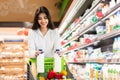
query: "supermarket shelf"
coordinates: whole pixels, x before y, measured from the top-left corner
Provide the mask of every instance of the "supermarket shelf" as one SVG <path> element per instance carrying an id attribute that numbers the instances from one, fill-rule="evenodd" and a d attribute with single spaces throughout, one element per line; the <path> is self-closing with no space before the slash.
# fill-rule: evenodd
<path id="1" fill-rule="evenodd" d="M 61 39 L 64 39 L 71 33 L 75 30 L 79 28 L 80 24 L 79 23 L 82 23 L 90 16 L 93 12 L 94 11 L 96 10 L 97 6 L 100 6 L 98 5 L 101 1 L 102 0 L 98 0 L 98 2 L 96 2 L 96 3 L 86 14 L 82 17 L 81 21 L 76 25 L 75 26 L 71 31 L 66 34 L 68 35 L 66 35 Z"/>
<path id="2" fill-rule="evenodd" d="M 17 67 L 23 67 L 25 66 L 22 66 L 26 64 L 23 62 L 0 62 L 0 65 L 4 67 L 12 67 L 10 68 Z"/>
<path id="3" fill-rule="evenodd" d="M 13 71 L 15 71 L 11 73 L 11 70 L 7 71 L 5 70 L 0 70 L 0 74 L 5 74 L 16 75 L 20 75 L 24 74 L 23 71 L 12 70 Z"/>
<path id="4" fill-rule="evenodd" d="M 98 2 L 96 2 L 96 4 L 85 14 L 82 18 L 80 22 L 80 24 L 84 22 L 93 12 L 97 9 L 99 5 L 102 0 L 98 0 Z"/>
<path id="5" fill-rule="evenodd" d="M 0 60 L 9 59 L 13 60 L 16 59 L 20 59 L 18 60 L 23 59 L 24 59 L 24 57 L 20 57 L 19 56 L 17 57 L 16 57 L 12 56 L 14 57 L 10 56 L 12 57 L 9 56 L 8 57 L 4 57 L 0 58 Z"/>
<path id="6" fill-rule="evenodd" d="M 7 80 L 11 79 L 9 80 L 18 80 L 16 79 L 22 80 L 26 80 L 25 77 L 25 71 L 26 73 L 25 65 L 26 65 L 25 61 L 25 57 L 24 53 L 25 49 L 24 50 L 25 42 L 23 39 L 5 39 L 2 45 L 1 46 L 2 48 L 0 56 L 0 76 L 3 76 L 4 75 L 3 79 Z"/>
<path id="7" fill-rule="evenodd" d="M 115 36 L 120 35 L 120 29 L 116 30 L 115 30 L 107 34 L 101 35 L 103 36 L 98 36 L 97 39 L 100 40 L 104 40 Z"/>
<path id="8" fill-rule="evenodd" d="M 112 37 L 114 37 L 118 35 L 120 35 L 120 29 L 118 30 L 116 30 L 111 32 L 97 37 L 96 40 L 88 44 L 83 44 L 76 49 L 79 49 L 84 48 L 88 46 L 93 45 L 101 41 L 102 40 L 108 39 Z"/>
<path id="9" fill-rule="evenodd" d="M 78 64 L 85 65 L 87 63 L 83 60 L 79 60 L 79 62 L 66 62 L 69 64 Z"/>
<path id="10" fill-rule="evenodd" d="M 65 37 L 61 36 L 63 40 L 70 34 L 80 26 L 79 22 L 78 24 L 74 25 L 76 26 L 71 30 L 69 31 L 71 32 L 65 33 L 68 35 L 63 36 Z"/>
<path id="11" fill-rule="evenodd" d="M 97 41 L 95 41 L 88 44 L 84 43 L 86 44 L 82 44 L 76 48 L 72 49 L 74 50 L 64 51 L 64 53 L 69 53 L 76 50 L 84 48 L 88 46 L 93 45 L 99 42 L 99 40 Z"/>
<path id="12" fill-rule="evenodd" d="M 14 62 L 6 61 L 8 62 L 3 61 L 1 62 L 0 60 L 0 64 L 4 64 L 11 65 L 20 65 L 24 63 L 25 62 L 20 61 L 22 62 L 18 61 L 20 62 Z"/>
<path id="13" fill-rule="evenodd" d="M 111 15 L 117 11 L 120 10 L 120 3 L 118 4 L 109 11 L 110 12 L 105 15 L 107 16 L 105 16 L 97 22 L 87 27 L 86 27 L 83 29 L 77 34 L 70 39 L 69 39 L 67 43 L 63 45 L 64 48 L 67 44 L 76 39 L 80 36 L 82 35 L 91 29 L 97 26 L 97 25 L 101 23 L 101 21 L 103 21 L 109 17 Z"/>
<path id="14" fill-rule="evenodd" d="M 106 59 L 108 60 L 100 59 L 95 60 L 97 59 L 93 60 L 82 60 L 75 62 L 67 62 L 70 64 L 80 64 L 93 63 L 106 64 L 120 64 L 120 59 Z"/>
<path id="15" fill-rule="evenodd" d="M 108 39 L 112 37 L 114 37 L 120 35 L 120 29 L 116 30 L 115 30 L 111 32 L 97 37 L 96 40 L 88 44 L 82 44 L 76 48 L 70 51 L 64 51 L 64 53 L 68 53 L 75 50 L 81 49 L 87 47 L 91 45 L 93 45 L 100 42 L 102 40 Z"/>
<path id="16" fill-rule="evenodd" d="M 61 28 L 60 29 L 60 33 L 64 33 L 64 30 L 68 27 L 66 25 L 62 26 L 62 25 L 68 23 L 66 24 L 70 23 L 70 22 L 72 19 L 82 6 L 87 0 L 80 0 L 76 1 L 77 0 L 73 1 L 73 5 L 70 6 L 70 8 L 65 16 L 65 17 L 62 21 Z M 63 26 L 63 30 L 62 28 Z M 67 23 L 64 23 L 65 22 Z"/>
<path id="17" fill-rule="evenodd" d="M 79 37 L 80 36 L 76 36 L 72 37 L 70 40 L 69 39 L 67 43 L 62 46 L 63 47 L 64 47 L 71 42 Z"/>
<path id="18" fill-rule="evenodd" d="M 108 31 L 106 31 L 106 34 L 96 34 L 95 37 L 97 38 L 91 41 L 91 43 L 85 44 L 81 44 L 79 43 L 77 48 L 73 48 L 72 46 L 74 43 L 71 44 L 69 43 L 75 40 L 78 41 L 77 37 L 79 36 L 80 40 L 79 38 L 80 41 L 81 37 L 87 37 L 86 35 L 84 36 L 84 34 L 88 34 L 88 36 L 89 38 L 89 34 L 95 34 L 95 29 L 99 24 L 104 23 L 105 23 L 106 19 L 109 19 L 113 14 L 114 16 L 116 12 L 120 10 L 120 3 L 117 4 L 117 5 L 112 8 L 108 10 L 104 17 L 99 20 L 98 21 L 98 22 L 92 24 L 86 27 L 83 27 L 83 29 L 77 29 L 75 33 L 78 33 L 74 35 L 72 35 L 68 38 L 68 42 L 64 45 L 63 44 L 63 48 L 66 47 L 66 48 L 62 50 L 69 49 L 69 48 L 67 47 L 71 45 L 70 50 L 71 48 L 73 50 L 63 52 L 69 54 L 65 54 L 67 64 L 70 65 L 69 69 L 70 69 L 72 73 L 74 67 L 74 71 L 78 72 L 76 73 L 73 72 L 73 76 L 74 75 L 76 80 L 80 80 L 79 77 L 83 79 L 81 80 L 87 80 L 92 79 L 90 80 L 96 79 L 100 79 L 100 80 L 104 79 L 108 79 L 108 78 L 112 80 L 112 79 L 119 80 L 120 78 L 116 76 L 114 76 L 118 74 L 116 73 L 120 71 L 119 69 L 120 65 L 120 60 L 119 53 L 116 51 L 118 54 L 113 53 L 114 49 L 114 48 L 116 49 L 113 44 L 115 42 L 114 39 L 115 38 L 119 38 L 120 34 L 120 29 L 113 30 L 108 33 Z M 90 47 L 87 51 L 87 47 L 90 46 L 91 48 Z M 103 52 L 99 54 L 101 55 L 96 55 L 100 52 Z M 110 74 L 110 76 L 109 76 L 105 74 Z M 81 42 L 83 42 L 82 39 Z M 68 44 L 70 45 L 66 46 Z M 96 53 L 98 53 L 97 54 L 93 54 Z M 76 51 L 77 51 L 79 52 L 75 52 Z M 88 13 L 87 15 L 89 15 Z M 76 55 L 74 54 L 76 53 Z M 109 4 L 109 1 L 108 2 Z M 78 32 L 79 31 L 81 32 Z M 107 52 L 108 51 L 110 52 Z M 92 54 L 89 54 L 90 53 Z M 88 71 L 85 71 L 86 70 Z M 114 71 L 116 72 L 113 72 Z"/>

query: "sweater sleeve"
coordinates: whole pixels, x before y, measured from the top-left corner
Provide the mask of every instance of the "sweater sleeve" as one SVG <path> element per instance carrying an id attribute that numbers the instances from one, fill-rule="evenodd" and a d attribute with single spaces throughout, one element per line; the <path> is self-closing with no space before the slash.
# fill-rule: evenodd
<path id="1" fill-rule="evenodd" d="M 28 36 L 28 51 L 31 58 L 35 58 L 35 50 L 36 52 L 35 47 L 34 35 L 35 37 L 33 30 L 30 30 Z"/>

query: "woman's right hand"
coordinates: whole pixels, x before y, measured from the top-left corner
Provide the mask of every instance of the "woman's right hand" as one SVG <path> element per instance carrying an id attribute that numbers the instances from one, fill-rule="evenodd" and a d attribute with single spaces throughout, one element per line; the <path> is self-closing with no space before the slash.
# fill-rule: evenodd
<path id="1" fill-rule="evenodd" d="M 37 57 L 38 56 L 40 52 L 38 51 L 35 52 L 35 57 Z"/>

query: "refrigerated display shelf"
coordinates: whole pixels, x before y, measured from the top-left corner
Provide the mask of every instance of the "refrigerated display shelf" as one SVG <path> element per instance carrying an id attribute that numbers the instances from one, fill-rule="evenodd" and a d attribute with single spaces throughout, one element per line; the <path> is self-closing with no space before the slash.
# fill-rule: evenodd
<path id="1" fill-rule="evenodd" d="M 64 47 L 68 44 L 76 39 L 80 36 L 82 35 L 91 29 L 94 28 L 99 24 L 110 16 L 117 11 L 120 10 L 120 3 L 118 4 L 114 7 L 107 12 L 109 13 L 105 13 L 107 14 L 97 22 L 92 24 L 89 26 L 84 28 L 70 39 L 66 41 L 68 42 L 62 46 Z"/>
<path id="2" fill-rule="evenodd" d="M 79 28 L 80 25 L 78 24 L 82 23 L 87 19 L 89 15 L 93 13 L 92 11 L 95 11 L 98 5 L 101 1 L 102 0 L 98 0 L 96 3 L 95 5 L 94 3 L 94 7 L 93 5 L 88 12 L 81 18 L 83 19 L 80 19 L 80 22 L 77 22 L 79 23 L 74 26 L 76 27 L 72 27 L 74 28 L 69 32 L 63 37 L 64 36 L 60 36 L 63 38 L 61 39 L 64 39 L 75 30 Z M 64 33 L 65 33 L 65 32 L 64 31 Z"/>
<path id="3" fill-rule="evenodd" d="M 102 40 L 105 40 L 116 36 L 120 35 L 120 29 L 116 30 L 115 30 L 109 33 L 96 37 L 96 39 L 90 43 L 89 44 L 85 43 L 84 44 L 80 44 L 80 46 L 78 46 L 78 47 L 73 49 L 73 50 L 68 51 L 64 51 L 64 53 L 69 53 L 76 50 L 84 48 L 89 46 L 94 45 L 98 43 Z"/>
<path id="4" fill-rule="evenodd" d="M 115 27 L 117 23 L 118 28 L 120 26 L 117 20 L 115 25 L 114 23 L 111 28 L 111 24 L 107 26 L 106 26 L 100 23 L 108 24 L 105 21 L 112 18 L 119 17 L 120 5 L 120 4 L 119 0 L 100 0 L 106 3 L 103 4 L 110 6 L 106 9 L 110 9 L 107 11 L 106 11 L 105 15 L 96 22 L 95 22 L 91 24 L 86 27 L 81 27 L 76 29 L 82 29 L 80 30 L 76 30 L 76 34 L 75 35 L 71 35 L 68 39 L 63 38 L 68 42 L 64 44 L 62 48 L 66 48 L 62 50 L 64 50 L 68 47 L 73 45 L 76 41 L 76 43 L 78 42 L 78 38 L 86 38 L 86 35 L 83 34 L 88 34 L 88 35 L 90 38 L 89 34 L 96 34 L 95 36 L 95 38 L 97 34 L 97 38 L 89 43 L 87 44 L 81 41 L 83 44 L 80 43 L 76 49 L 76 47 L 73 49 L 69 51 L 64 51 L 64 53 L 68 53 L 69 54 L 65 54 L 66 59 L 71 60 L 69 61 L 66 60 L 66 61 L 70 66 L 69 70 L 70 69 L 73 70 L 73 73 L 77 73 L 72 75 L 77 79 L 79 77 L 83 78 L 83 80 L 89 80 L 89 79 L 93 80 L 95 79 L 99 80 L 105 79 L 110 80 L 115 79 L 113 80 L 118 80 L 120 79 L 118 75 L 119 71 L 120 71 L 119 66 L 120 68 L 120 62 L 119 55 L 120 57 L 120 53 L 119 49 L 118 52 L 114 52 L 114 49 L 118 48 L 119 43 L 118 43 L 120 40 L 118 39 L 120 36 L 120 29 L 116 28 L 115 30 L 114 25 Z M 103 33 L 100 35 L 99 33 L 95 32 L 95 30 L 99 24 L 100 24 L 106 28 L 108 28 L 108 26 L 112 30 L 106 30 L 106 34 L 104 33 Z M 90 48 L 91 52 L 84 52 L 89 50 Z M 117 39 L 116 44 L 115 43 L 115 39 Z M 77 51 L 78 51 L 80 55 L 78 55 Z M 82 25 L 82 23 L 78 23 L 81 25 Z M 91 37 L 90 39 L 92 40 Z M 81 51 L 84 50 L 83 52 Z M 88 13 L 87 15 L 89 15 Z M 68 33 L 67 35 L 69 35 Z M 73 44 L 72 42 L 73 40 Z M 96 56 L 95 54 L 96 52 Z M 100 56 L 99 54 L 100 52 Z M 92 53 L 92 57 L 91 55 Z M 78 80 L 80 80 L 79 78 Z M 83 21 L 84 23 L 84 20 Z M 68 44 L 70 45 L 67 45 Z M 88 54 L 90 55 L 87 55 Z"/>
<path id="5" fill-rule="evenodd" d="M 87 59 L 89 60 L 80 60 L 76 62 L 67 62 L 70 64 L 84 64 L 85 65 L 87 63 L 93 63 L 106 64 L 120 64 L 120 59 L 97 59 L 91 60 Z"/>

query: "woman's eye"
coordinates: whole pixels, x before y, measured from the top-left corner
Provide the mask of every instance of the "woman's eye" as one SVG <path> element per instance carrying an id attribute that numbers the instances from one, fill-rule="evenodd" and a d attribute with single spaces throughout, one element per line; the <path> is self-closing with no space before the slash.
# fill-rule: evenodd
<path id="1" fill-rule="evenodd" d="M 44 19 L 49 19 L 46 17 L 44 17 Z"/>
<path id="2" fill-rule="evenodd" d="M 47 19 L 49 19 L 47 17 L 43 17 L 42 19 L 42 17 L 38 17 L 38 20 Z"/>

